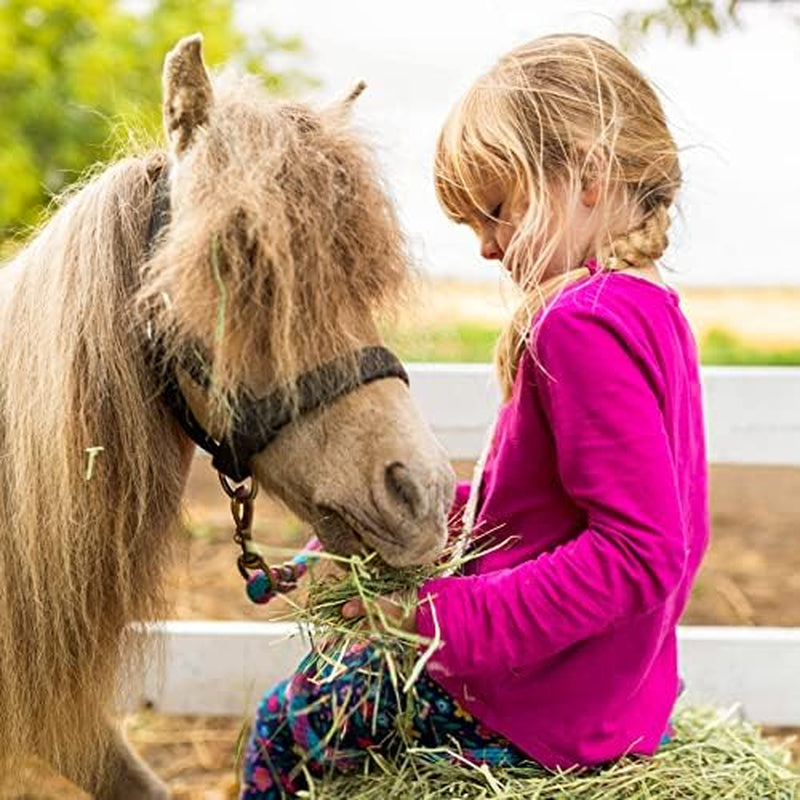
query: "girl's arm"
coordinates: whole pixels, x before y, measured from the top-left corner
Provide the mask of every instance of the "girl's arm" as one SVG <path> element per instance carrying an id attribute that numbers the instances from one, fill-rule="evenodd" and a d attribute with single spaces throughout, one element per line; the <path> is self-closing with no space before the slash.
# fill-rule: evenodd
<path id="1" fill-rule="evenodd" d="M 433 601 L 443 643 L 428 668 L 466 676 L 499 667 L 520 668 L 537 663 L 586 638 L 603 633 L 618 622 L 654 609 L 669 598 L 681 581 L 688 556 L 672 455 L 660 404 L 662 393 L 660 371 L 615 317 L 602 309 L 558 308 L 551 310 L 540 330 L 535 352 L 538 362 L 536 378 L 546 416 L 552 428 L 560 477 L 567 494 L 586 512 L 588 524 L 573 540 L 533 560 L 503 571 L 483 575 L 434 579 L 422 585 L 416 625 L 421 634 L 433 637 L 435 625 L 429 597 Z"/>

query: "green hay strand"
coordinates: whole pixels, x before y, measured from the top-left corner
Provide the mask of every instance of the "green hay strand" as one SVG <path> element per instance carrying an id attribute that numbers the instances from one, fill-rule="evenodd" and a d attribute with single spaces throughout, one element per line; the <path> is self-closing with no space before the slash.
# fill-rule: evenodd
<path id="1" fill-rule="evenodd" d="M 214 236 L 211 242 L 211 256 L 210 260 L 211 266 L 212 276 L 219 291 L 215 336 L 215 341 L 218 345 L 224 338 L 225 320 L 227 301 L 227 288 L 222 278 L 220 267 L 220 243 L 218 237 Z"/>
<path id="2" fill-rule="evenodd" d="M 87 456 L 87 465 L 84 477 L 85 481 L 89 481 L 93 478 L 94 472 L 94 468 L 95 462 L 100 453 L 104 452 L 104 446 L 93 446 L 85 449 Z"/>

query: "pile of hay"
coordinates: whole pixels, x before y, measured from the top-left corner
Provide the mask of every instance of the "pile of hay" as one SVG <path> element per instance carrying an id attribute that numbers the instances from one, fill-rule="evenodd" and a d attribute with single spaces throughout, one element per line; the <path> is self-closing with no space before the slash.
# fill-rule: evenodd
<path id="1" fill-rule="evenodd" d="M 416 747 L 404 738 L 401 725 L 397 726 L 401 745 L 391 758 L 368 750 L 363 769 L 356 774 L 333 776 L 314 781 L 303 796 L 320 800 L 433 800 L 461 798 L 566 798 L 577 800 L 673 800 L 680 798 L 747 800 L 800 798 L 800 773 L 792 765 L 788 746 L 765 739 L 758 729 L 730 713 L 724 714 L 714 710 L 689 708 L 678 711 L 674 719 L 675 738 L 651 758 L 627 757 L 603 769 L 552 773 L 538 767 L 492 768 L 470 764 L 459 755 L 456 742 L 451 750 L 432 750 Z M 383 595 L 407 590 L 413 603 L 413 589 L 430 576 L 451 571 L 457 565 L 453 554 L 437 566 L 393 571 L 373 556 L 350 559 L 344 575 L 312 583 L 305 607 L 297 611 L 300 621 L 314 628 L 316 646 L 323 663 L 366 636 L 384 650 L 393 681 L 400 690 L 408 691 L 438 642 L 429 643 L 428 649 L 420 648 L 420 638 L 388 628 L 374 600 Z M 367 619 L 357 622 L 342 619 L 340 610 L 344 602 L 358 596 L 367 607 Z"/>
<path id="2" fill-rule="evenodd" d="M 789 766 L 789 752 L 784 746 L 766 741 L 753 726 L 710 710 L 684 709 L 675 718 L 676 738 L 651 758 L 625 758 L 602 770 L 550 773 L 536 767 L 500 768 L 477 767 L 457 761 L 457 755 L 411 749 L 391 761 L 370 753 L 361 773 L 316 781 L 306 795 L 317 800 L 424 800 L 509 798 L 592 800 L 675 800 L 680 797 L 695 800 L 789 800 L 800 797 L 800 774 Z"/>

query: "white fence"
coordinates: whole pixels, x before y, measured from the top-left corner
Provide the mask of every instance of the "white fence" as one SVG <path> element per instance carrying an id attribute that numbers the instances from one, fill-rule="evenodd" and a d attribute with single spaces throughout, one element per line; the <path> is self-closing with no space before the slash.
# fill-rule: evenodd
<path id="1" fill-rule="evenodd" d="M 146 678 L 142 695 L 133 699 L 134 704 L 147 703 L 168 714 L 249 715 L 256 697 L 273 683 L 288 674 L 308 647 L 293 625 L 273 623 L 171 621 L 153 627 L 164 657 Z M 765 724 L 800 725 L 800 628 L 683 627 L 679 632 L 681 668 L 691 702 L 711 702 L 727 706 L 739 703 L 747 717 Z M 783 465 L 800 467 L 800 368 L 705 368 L 703 374 L 710 460 L 715 463 Z M 413 396 L 453 459 L 476 458 L 499 398 L 489 365 L 418 364 L 409 366 Z M 795 544 L 800 546 L 800 529 Z"/>

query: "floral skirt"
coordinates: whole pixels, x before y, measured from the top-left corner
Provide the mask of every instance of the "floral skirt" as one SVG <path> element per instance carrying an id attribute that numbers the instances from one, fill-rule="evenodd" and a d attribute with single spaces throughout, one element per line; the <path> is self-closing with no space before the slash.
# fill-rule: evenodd
<path id="1" fill-rule="evenodd" d="M 307 775 L 318 777 L 334 772 L 345 772 L 357 770 L 372 749 L 388 755 L 405 741 L 424 748 L 441 748 L 444 759 L 448 750 L 473 763 L 486 763 L 492 766 L 516 766 L 530 760 L 509 742 L 477 721 L 424 672 L 407 695 L 394 686 L 384 660 L 379 651 L 366 644 L 352 649 L 334 665 L 319 666 L 310 656 L 295 674 L 265 694 L 259 705 L 244 756 L 241 795 L 242 800 L 270 800 L 292 796 L 307 786 Z"/>

